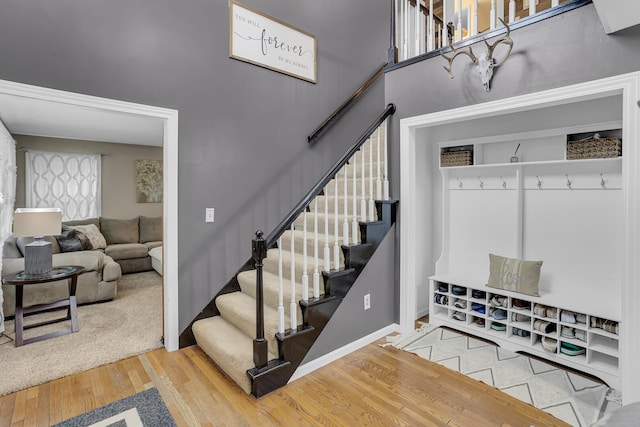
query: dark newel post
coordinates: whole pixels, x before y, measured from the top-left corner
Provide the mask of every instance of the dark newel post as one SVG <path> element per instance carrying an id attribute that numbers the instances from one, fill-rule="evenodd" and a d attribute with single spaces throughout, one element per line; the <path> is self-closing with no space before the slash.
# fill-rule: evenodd
<path id="1" fill-rule="evenodd" d="M 256 270 L 257 277 L 256 302 L 256 337 L 253 344 L 253 358 L 256 368 L 262 368 L 268 365 L 268 345 L 267 341 L 264 337 L 264 317 L 263 294 L 263 265 L 262 261 L 266 256 L 267 250 L 266 241 L 263 237 L 263 231 L 256 231 L 256 237 L 252 242 L 252 252 Z"/>
<path id="2" fill-rule="evenodd" d="M 390 46 L 388 54 L 388 64 L 394 64 L 398 62 L 398 50 L 396 46 L 396 18 L 395 14 L 396 10 L 395 4 L 396 0 L 391 0 L 390 3 L 391 3 L 390 28 Z"/>

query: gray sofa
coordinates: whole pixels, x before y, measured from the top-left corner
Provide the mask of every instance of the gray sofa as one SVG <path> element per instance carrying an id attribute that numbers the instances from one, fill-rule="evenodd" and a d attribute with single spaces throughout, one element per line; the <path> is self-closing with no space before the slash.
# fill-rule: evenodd
<path id="1" fill-rule="evenodd" d="M 131 273 L 152 270 L 151 259 L 148 250 L 162 245 L 162 217 L 140 217 L 128 219 L 97 218 L 63 223 L 63 234 L 67 234 L 68 230 L 77 228 L 83 230 L 84 226 L 95 225 L 98 230 L 100 244 L 94 249 L 92 245 L 71 249 L 61 240 L 59 245 L 60 236 L 44 236 L 52 245 L 53 258 L 53 266 L 70 265 L 82 265 L 86 271 L 78 277 L 77 300 L 78 304 L 97 302 L 113 299 L 117 293 L 117 282 L 123 273 Z M 66 280 L 49 284 L 30 285 L 24 288 L 24 306 L 51 302 L 63 298 L 68 294 Z M 24 245 L 32 239 L 10 237 L 5 243 L 3 250 L 2 276 L 18 272 L 24 269 Z M 3 308 L 5 316 L 13 316 L 15 309 L 15 286 L 3 286 L 4 299 Z"/>

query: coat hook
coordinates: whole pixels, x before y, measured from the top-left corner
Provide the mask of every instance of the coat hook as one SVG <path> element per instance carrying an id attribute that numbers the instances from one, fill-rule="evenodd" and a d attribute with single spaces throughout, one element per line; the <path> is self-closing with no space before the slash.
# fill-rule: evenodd
<path id="1" fill-rule="evenodd" d="M 483 189 L 484 187 L 484 185 L 481 179 L 479 178 L 481 177 L 477 177 L 477 178 L 480 183 L 480 188 Z"/>
<path id="2" fill-rule="evenodd" d="M 502 176 L 500 176 L 500 180 L 502 181 L 502 185 L 503 189 L 506 189 L 507 185 L 506 181 L 504 180 Z"/>
<path id="3" fill-rule="evenodd" d="M 536 175 L 537 181 L 537 187 L 540 189 L 542 189 L 542 183 L 539 177 L 539 176 Z"/>
<path id="4" fill-rule="evenodd" d="M 458 182 L 458 185 L 459 189 L 462 189 L 463 185 L 459 178 L 456 178 Z"/>
<path id="5" fill-rule="evenodd" d="M 566 184 L 569 189 L 573 188 L 572 187 L 572 181 L 568 178 L 568 174 L 565 174 L 565 175 L 567 182 Z"/>
<path id="6" fill-rule="evenodd" d="M 606 189 L 606 185 L 604 177 L 603 179 L 603 174 L 601 173 L 600 175 L 601 179 L 600 184 L 603 189 Z"/>

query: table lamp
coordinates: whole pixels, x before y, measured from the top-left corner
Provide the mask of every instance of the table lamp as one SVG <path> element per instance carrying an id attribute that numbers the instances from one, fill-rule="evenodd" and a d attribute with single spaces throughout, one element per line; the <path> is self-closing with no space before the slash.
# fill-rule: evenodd
<path id="1" fill-rule="evenodd" d="M 17 237 L 34 237 L 33 241 L 25 246 L 25 274 L 30 275 L 39 275 L 47 273 L 52 269 L 52 244 L 42 238 L 46 235 L 57 235 L 61 234 L 61 230 L 62 216 L 60 208 L 17 208 L 14 213 L 13 234 Z"/>

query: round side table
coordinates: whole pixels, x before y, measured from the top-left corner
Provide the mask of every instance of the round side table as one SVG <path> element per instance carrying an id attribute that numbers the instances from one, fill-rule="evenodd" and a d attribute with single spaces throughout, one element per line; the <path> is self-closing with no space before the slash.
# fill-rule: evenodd
<path id="1" fill-rule="evenodd" d="M 15 286 L 15 347 L 79 331 L 77 316 L 76 290 L 78 276 L 86 270 L 81 266 L 59 266 L 46 273 L 34 275 L 25 274 L 24 271 L 2 277 L 3 284 Z M 23 307 L 23 300 L 24 286 L 35 284 L 48 283 L 68 279 L 69 298 L 53 302 Z M 24 326 L 24 316 L 64 307 L 68 307 L 66 317 L 41 322 Z M 61 330 L 23 340 L 24 330 L 67 320 L 71 320 L 71 328 Z"/>

